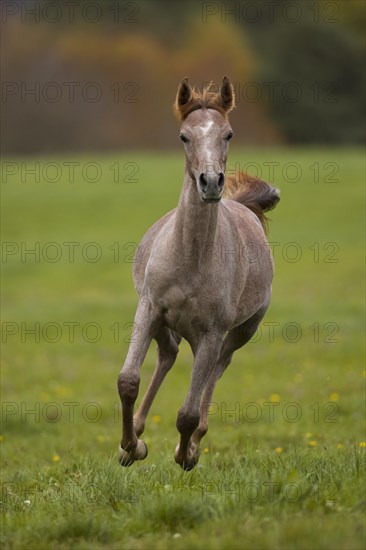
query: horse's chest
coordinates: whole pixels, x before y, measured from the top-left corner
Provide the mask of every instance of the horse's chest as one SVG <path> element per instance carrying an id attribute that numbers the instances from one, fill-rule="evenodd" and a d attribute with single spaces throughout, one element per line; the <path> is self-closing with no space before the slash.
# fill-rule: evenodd
<path id="1" fill-rule="evenodd" d="M 224 324 L 230 322 L 230 313 L 225 288 L 216 281 L 211 280 L 200 273 L 188 272 L 184 274 L 175 271 L 171 274 L 167 271 L 149 279 L 150 283 L 147 279 L 148 294 L 150 299 L 161 313 L 167 326 L 184 333 L 189 331 L 209 328 L 216 318 L 220 318 Z"/>
<path id="2" fill-rule="evenodd" d="M 220 322 L 225 327 L 229 327 L 235 318 L 235 311 L 246 276 L 246 271 L 240 260 L 233 263 L 228 260 L 224 264 L 211 254 L 202 254 L 200 250 L 192 250 L 191 254 L 182 250 L 178 256 L 175 250 L 172 254 L 167 242 L 160 240 L 151 253 L 145 274 L 145 291 L 158 314 L 164 318 L 165 324 L 181 333 L 187 334 L 189 330 L 210 327 L 213 322 Z"/>
<path id="3" fill-rule="evenodd" d="M 163 315 L 166 325 L 176 330 L 182 335 L 186 335 L 192 332 L 195 333 L 202 331 L 207 331 L 213 328 L 213 325 L 219 321 L 225 326 L 229 323 L 227 308 L 222 300 L 220 301 L 215 298 L 211 299 L 190 296 L 182 297 L 178 300 L 167 301 L 166 306 L 163 310 Z"/>

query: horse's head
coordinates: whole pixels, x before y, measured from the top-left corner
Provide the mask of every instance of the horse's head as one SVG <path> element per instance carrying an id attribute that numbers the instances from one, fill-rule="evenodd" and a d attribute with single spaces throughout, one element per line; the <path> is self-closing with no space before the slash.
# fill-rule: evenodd
<path id="1" fill-rule="evenodd" d="M 227 115 L 235 105 L 235 101 L 233 88 L 228 78 L 224 77 L 218 93 L 211 91 L 211 84 L 200 93 L 191 88 L 187 78 L 183 79 L 179 85 L 174 108 L 176 115 L 181 122 L 180 137 L 184 144 L 186 157 L 187 169 L 191 178 L 196 184 L 199 195 L 202 201 L 207 203 L 218 202 L 221 198 L 223 192 L 228 148 L 228 143 L 233 134 Z"/>

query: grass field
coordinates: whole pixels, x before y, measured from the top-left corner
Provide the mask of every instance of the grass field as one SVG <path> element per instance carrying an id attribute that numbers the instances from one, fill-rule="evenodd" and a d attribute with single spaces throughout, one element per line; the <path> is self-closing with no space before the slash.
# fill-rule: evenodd
<path id="1" fill-rule="evenodd" d="M 364 393 L 363 240 L 364 173 L 363 154 L 359 149 L 334 150 L 232 150 L 229 165 L 252 163 L 248 170 L 280 186 L 283 200 L 271 215 L 270 236 L 276 264 L 272 303 L 254 342 L 236 353 L 233 363 L 217 386 L 199 466 L 187 474 L 174 463 L 173 452 L 179 437 L 175 425 L 177 411 L 186 394 L 192 362 L 189 346 L 183 341 L 174 369 L 170 372 L 152 408 L 143 438 L 150 449 L 147 459 L 123 470 L 117 463 L 117 448 L 120 437 L 120 411 L 115 381 L 127 351 L 137 299 L 132 284 L 132 260 L 137 244 L 151 223 L 177 204 L 183 172 L 183 154 L 133 154 L 118 156 L 9 160 L 3 164 L 3 320 L 1 461 L 2 465 L 2 543 L 4 548 L 68 549 L 73 548 L 148 549 L 152 548 L 305 549 L 360 549 L 364 547 L 365 461 L 366 450 Z M 155 346 L 151 346 L 141 372 L 140 398 L 155 367 Z"/>

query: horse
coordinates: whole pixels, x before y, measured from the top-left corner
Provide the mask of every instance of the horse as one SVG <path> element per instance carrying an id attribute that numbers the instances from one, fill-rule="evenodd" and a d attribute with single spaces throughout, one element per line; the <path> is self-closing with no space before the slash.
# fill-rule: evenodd
<path id="1" fill-rule="evenodd" d="M 180 123 L 180 135 L 185 151 L 185 169 L 184 180 L 177 208 L 167 213 L 148 230 L 137 249 L 134 265 L 134 282 L 139 298 L 129 350 L 118 378 L 118 390 L 122 405 L 122 438 L 119 449 L 119 462 L 124 467 L 147 457 L 147 446 L 140 437 L 144 431 L 147 414 L 166 375 L 174 364 L 182 337 L 188 342 L 193 352 L 194 360 L 188 393 L 178 412 L 176 426 L 181 438 L 174 452 L 175 461 L 186 471 L 191 470 L 199 460 L 201 440 L 208 430 L 209 407 L 216 383 L 230 363 L 234 352 L 246 344 L 254 334 L 270 303 L 273 272 L 273 260 L 266 236 L 267 221 L 264 213 L 273 208 L 279 200 L 279 191 L 267 183 L 241 172 L 225 179 L 228 145 L 233 133 L 227 114 L 235 107 L 234 89 L 229 79 L 224 77 L 218 91 L 212 89 L 213 83 L 199 91 L 191 87 L 187 77 L 180 82 L 174 105 L 174 111 Z M 158 344 L 158 356 L 155 370 L 146 393 L 136 413 L 133 408 L 139 392 L 140 368 L 153 338 Z"/>

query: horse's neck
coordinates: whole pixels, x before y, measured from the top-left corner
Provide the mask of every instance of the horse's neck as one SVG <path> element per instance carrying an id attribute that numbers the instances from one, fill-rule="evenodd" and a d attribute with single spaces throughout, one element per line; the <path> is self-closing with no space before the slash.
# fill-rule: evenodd
<path id="1" fill-rule="evenodd" d="M 199 197 L 195 182 L 190 177 L 186 171 L 177 211 L 174 232 L 176 250 L 184 254 L 184 257 L 188 257 L 201 263 L 207 255 L 207 249 L 215 243 L 218 218 L 218 212 L 219 204 L 204 204 Z"/>

